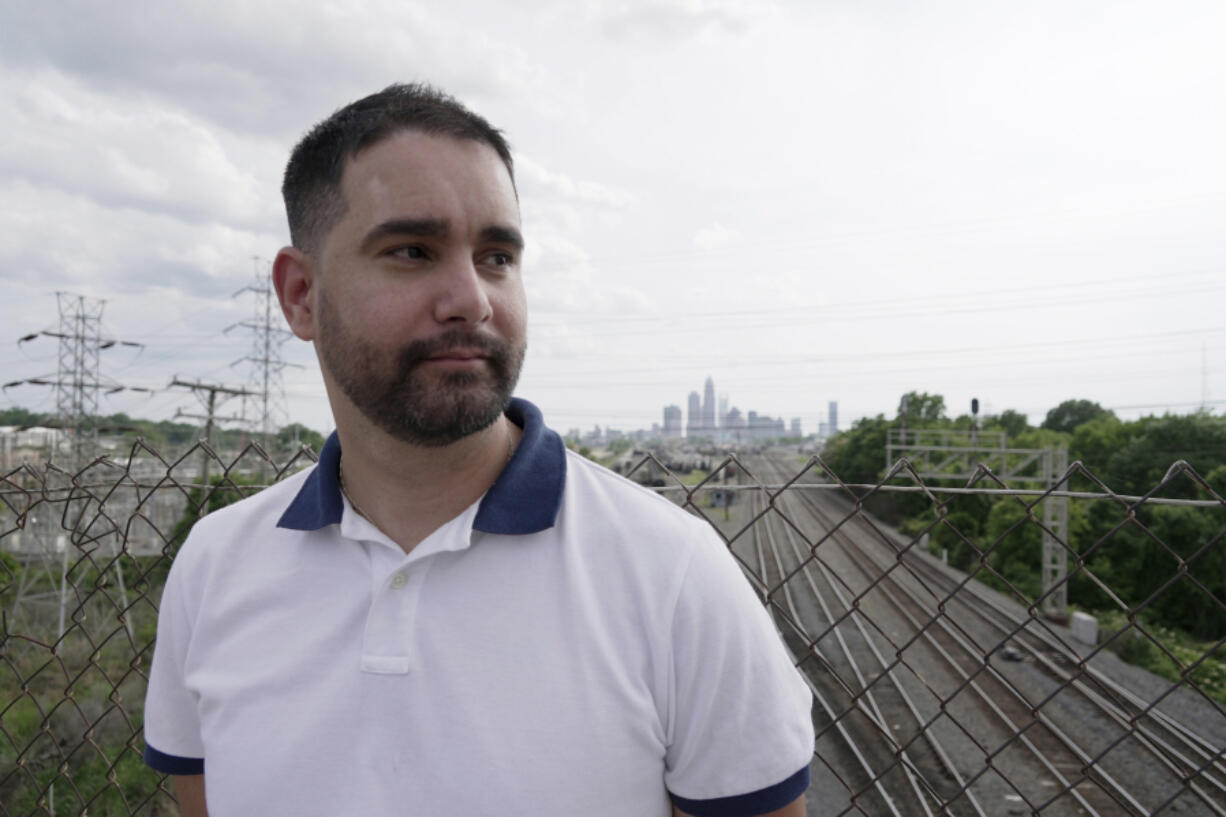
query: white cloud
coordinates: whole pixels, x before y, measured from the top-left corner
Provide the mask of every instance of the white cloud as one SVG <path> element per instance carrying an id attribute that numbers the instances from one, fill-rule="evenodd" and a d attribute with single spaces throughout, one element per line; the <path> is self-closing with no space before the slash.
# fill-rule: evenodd
<path id="1" fill-rule="evenodd" d="M 724 226 L 719 221 L 698 230 L 693 239 L 694 247 L 703 252 L 711 252 L 739 245 L 743 242 L 744 238 L 742 234 L 738 229 Z"/>
<path id="2" fill-rule="evenodd" d="M 543 316 L 543 323 L 555 326 L 573 319 L 578 326 L 582 326 L 584 319 L 596 315 L 630 316 L 659 313 L 659 302 L 638 288 L 619 282 L 616 273 L 592 261 L 585 249 L 561 234 L 545 230 L 531 237 L 533 252 L 525 278 L 531 315 Z"/>
<path id="3" fill-rule="evenodd" d="M 576 180 L 562 173 L 551 170 L 527 156 L 519 155 L 516 159 L 516 173 L 521 187 L 529 191 L 536 197 L 546 197 L 569 204 L 591 206 L 599 208 L 617 210 L 628 208 L 637 202 L 635 195 L 625 190 L 586 180 Z"/>
<path id="4" fill-rule="evenodd" d="M 129 208 L 194 222 L 218 220 L 231 225 L 249 227 L 268 224 L 275 218 L 275 178 L 246 163 L 260 155 L 259 145 L 222 144 L 222 135 L 184 110 L 171 109 L 150 99 L 117 97 L 93 91 L 55 72 L 42 71 L 30 74 L 8 74 L 0 77 L 0 118 L 9 124 L 7 138 L 0 143 L 0 172 L 10 178 L 23 178 L 36 187 L 47 187 L 90 198 L 107 207 Z"/>
<path id="5" fill-rule="evenodd" d="M 615 2 L 597 0 L 588 4 L 588 12 L 606 32 L 615 37 L 642 35 L 671 38 L 684 38 L 711 31 L 717 31 L 735 34 L 743 32 L 762 20 L 773 16 L 777 10 L 775 4 L 764 0 L 619 0 Z"/>
<path id="6" fill-rule="evenodd" d="M 171 214 L 105 205 L 95 199 L 21 181 L 0 182 L 0 202 L 18 203 L 22 206 L 0 206 L 0 264 L 8 281 L 19 280 L 49 288 L 87 289 L 100 296 L 140 296 L 149 287 L 169 286 L 204 295 L 227 297 L 238 281 L 247 278 L 251 255 L 276 245 L 277 235 L 244 230 L 218 223 L 201 224 L 184 221 Z"/>
<path id="7" fill-rule="evenodd" d="M 288 0 L 175 0 L 131 0 L 120 13 L 94 3 L 65 1 L 51 4 L 5 4 L 0 12 L 0 59 L 12 65 L 53 65 L 109 94 L 150 96 L 174 108 L 185 103 L 234 131 L 261 132 L 292 138 L 339 105 L 396 81 L 429 81 L 463 98 L 486 99 L 513 94 L 531 107 L 534 99 L 548 100 L 551 77 L 532 56 L 514 42 L 468 26 L 455 25 L 426 4 L 393 0 L 358 0 L 314 6 Z"/>

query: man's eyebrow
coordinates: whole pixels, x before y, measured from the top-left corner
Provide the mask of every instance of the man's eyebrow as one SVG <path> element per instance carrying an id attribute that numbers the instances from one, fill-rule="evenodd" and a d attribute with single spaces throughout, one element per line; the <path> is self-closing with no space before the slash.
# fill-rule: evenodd
<path id="1" fill-rule="evenodd" d="M 398 236 L 409 236 L 439 238 L 447 236 L 450 230 L 450 224 L 446 219 L 428 218 L 419 219 L 394 219 L 383 222 L 375 226 L 363 237 L 360 247 L 361 251 L 368 251 L 376 243 L 389 237 Z"/>
<path id="2" fill-rule="evenodd" d="M 481 241 L 506 244 L 511 246 L 518 250 L 522 251 L 524 247 L 524 240 L 520 231 L 514 227 L 504 226 L 488 226 L 481 231 L 480 235 Z"/>
<path id="3" fill-rule="evenodd" d="M 361 251 L 369 251 L 377 242 L 390 237 L 413 237 L 446 238 L 450 231 L 450 223 L 447 219 L 427 218 L 418 219 L 393 219 L 378 224 L 365 235 L 360 246 Z M 507 244 L 522 251 L 524 247 L 524 240 L 521 233 L 517 228 L 509 226 L 492 225 L 482 229 L 479 235 L 481 241 Z"/>

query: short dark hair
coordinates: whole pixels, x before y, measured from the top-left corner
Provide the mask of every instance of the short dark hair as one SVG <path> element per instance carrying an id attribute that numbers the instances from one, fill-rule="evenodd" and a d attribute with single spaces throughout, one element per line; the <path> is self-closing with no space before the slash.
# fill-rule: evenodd
<path id="1" fill-rule="evenodd" d="M 309 131 L 294 148 L 286 168 L 282 186 L 292 245 L 305 252 L 313 252 L 324 234 L 344 215 L 347 205 L 339 190 L 345 163 L 366 149 L 401 130 L 412 130 L 484 143 L 496 151 L 514 180 L 513 164 L 509 145 L 500 131 L 449 95 L 426 84 L 396 84 L 342 107 Z"/>

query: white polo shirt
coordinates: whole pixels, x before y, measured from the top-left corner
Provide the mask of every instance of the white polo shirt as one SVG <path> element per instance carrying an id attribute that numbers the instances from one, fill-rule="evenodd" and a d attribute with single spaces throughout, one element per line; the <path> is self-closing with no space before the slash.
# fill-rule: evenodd
<path id="1" fill-rule="evenodd" d="M 210 816 L 341 815 L 668 817 L 671 800 L 691 815 L 754 815 L 777 809 L 805 792 L 814 744 L 810 692 L 791 664 L 768 616 L 726 548 L 707 524 L 652 493 L 568 451 L 529 402 L 514 400 L 507 415 L 525 431 L 513 458 L 484 497 L 406 553 L 348 505 L 338 486 L 339 443 L 333 433 L 316 466 L 198 522 L 174 562 L 163 595 L 145 713 L 146 762 L 163 773 L 205 775 Z"/>

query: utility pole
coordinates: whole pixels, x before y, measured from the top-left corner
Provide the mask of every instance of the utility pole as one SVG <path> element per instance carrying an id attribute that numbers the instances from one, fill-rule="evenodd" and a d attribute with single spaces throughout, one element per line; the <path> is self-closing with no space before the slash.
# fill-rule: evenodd
<path id="1" fill-rule="evenodd" d="M 206 413 L 203 415 L 177 411 L 175 416 L 201 420 L 205 421 L 203 439 L 206 444 L 211 443 L 211 435 L 215 421 L 242 421 L 243 416 L 216 418 L 217 395 L 222 394 L 224 399 L 235 396 L 246 397 L 256 395 L 256 391 L 197 381 L 187 381 L 174 377 L 169 386 L 191 389 L 205 404 Z M 202 451 L 201 482 L 202 497 L 207 499 L 210 488 L 210 459 L 208 450 Z M 200 516 L 207 515 L 207 502 L 202 502 Z"/>

